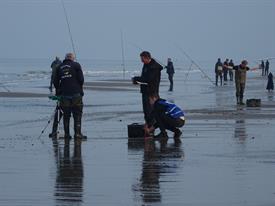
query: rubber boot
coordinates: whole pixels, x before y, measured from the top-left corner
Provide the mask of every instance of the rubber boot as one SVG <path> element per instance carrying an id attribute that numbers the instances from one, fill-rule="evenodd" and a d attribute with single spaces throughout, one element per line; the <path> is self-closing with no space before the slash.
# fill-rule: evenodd
<path id="1" fill-rule="evenodd" d="M 237 105 L 240 105 L 240 99 L 237 95 L 236 97 Z"/>
<path id="2" fill-rule="evenodd" d="M 71 138 L 70 133 L 70 118 L 66 117 L 63 118 L 64 128 L 64 139 L 70 139 Z"/>
<path id="3" fill-rule="evenodd" d="M 154 139 L 158 141 L 162 144 L 166 144 L 168 140 L 168 136 L 166 132 L 165 131 L 161 131 L 158 135 L 154 136 Z"/>
<path id="4" fill-rule="evenodd" d="M 74 138 L 77 139 L 82 139 L 86 140 L 87 138 L 87 136 L 86 136 L 81 133 L 81 115 L 75 115 L 74 118 L 74 133 L 75 131 Z"/>
<path id="5" fill-rule="evenodd" d="M 243 97 L 241 97 L 240 100 L 240 105 L 245 105 L 243 101 Z"/>
<path id="6" fill-rule="evenodd" d="M 177 130 L 174 132 L 174 140 L 175 144 L 177 144 L 181 143 L 181 141 L 180 137 L 182 134 L 182 133 L 179 129 L 175 129 Z"/>

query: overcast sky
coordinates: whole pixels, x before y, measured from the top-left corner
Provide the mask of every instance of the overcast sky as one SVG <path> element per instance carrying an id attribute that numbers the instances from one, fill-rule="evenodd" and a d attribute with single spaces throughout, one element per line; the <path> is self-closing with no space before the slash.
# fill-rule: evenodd
<path id="1" fill-rule="evenodd" d="M 67 10 L 78 58 L 101 59 L 121 59 L 121 51 L 120 31 L 123 29 L 126 59 L 137 59 L 140 51 L 137 47 L 151 51 L 154 56 L 161 58 L 169 56 L 178 58 L 182 55 L 177 47 L 178 45 L 197 60 L 212 60 L 218 57 L 257 59 L 263 57 L 275 57 L 275 0 L 153 0 L 64 0 Z M 63 56 L 65 52 L 72 50 L 64 13 L 62 7 L 61 0 L 0 0 L 0 20 L 1 30 L 0 47 L 0 58 L 20 57 L 25 58 L 48 58 L 56 55 Z"/>

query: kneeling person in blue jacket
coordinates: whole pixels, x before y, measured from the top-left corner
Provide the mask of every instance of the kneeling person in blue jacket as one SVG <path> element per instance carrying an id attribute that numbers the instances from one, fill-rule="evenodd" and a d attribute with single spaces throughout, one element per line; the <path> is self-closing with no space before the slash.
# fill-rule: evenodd
<path id="1" fill-rule="evenodd" d="M 152 120 L 147 126 L 146 131 L 147 132 L 149 132 L 157 128 L 159 128 L 161 132 L 156 137 L 155 135 L 155 139 L 159 140 L 163 143 L 167 143 L 168 139 L 168 136 L 166 130 L 168 130 L 174 132 L 174 139 L 175 143 L 179 143 L 181 142 L 180 137 L 182 133 L 179 128 L 183 126 L 185 123 L 184 113 L 178 106 L 173 103 L 167 101 L 167 100 L 159 98 L 160 97 L 156 94 L 149 97 L 150 104 L 154 105 L 153 106 L 153 110 L 152 115 L 153 116 L 156 122 L 154 124 Z"/>

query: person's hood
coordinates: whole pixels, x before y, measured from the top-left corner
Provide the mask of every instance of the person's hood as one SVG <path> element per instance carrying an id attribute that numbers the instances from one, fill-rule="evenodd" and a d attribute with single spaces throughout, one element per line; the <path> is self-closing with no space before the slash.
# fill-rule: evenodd
<path id="1" fill-rule="evenodd" d="M 163 68 L 156 60 L 152 58 L 150 63 L 148 64 L 152 65 L 152 68 L 157 69 L 159 69 L 161 71 Z"/>

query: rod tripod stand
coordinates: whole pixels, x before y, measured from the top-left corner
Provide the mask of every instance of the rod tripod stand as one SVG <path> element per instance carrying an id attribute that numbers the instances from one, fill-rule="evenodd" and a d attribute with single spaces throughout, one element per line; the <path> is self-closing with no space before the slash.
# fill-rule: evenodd
<path id="1" fill-rule="evenodd" d="M 60 123 L 61 120 L 63 116 L 63 112 L 60 106 L 60 104 L 58 100 L 57 103 L 53 116 L 53 120 L 52 133 L 49 134 L 49 138 L 57 138 L 59 131 L 58 131 Z"/>

